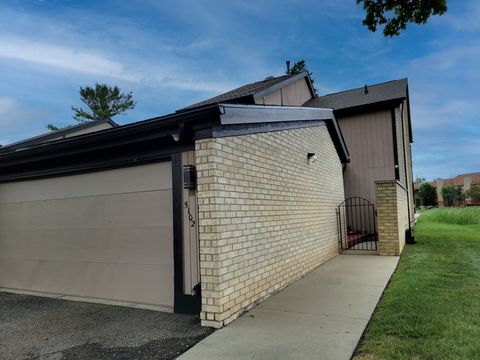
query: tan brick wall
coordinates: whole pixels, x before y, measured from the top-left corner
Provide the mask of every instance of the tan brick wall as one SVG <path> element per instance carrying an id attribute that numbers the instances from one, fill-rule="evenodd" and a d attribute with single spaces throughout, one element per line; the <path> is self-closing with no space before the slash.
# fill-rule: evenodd
<path id="1" fill-rule="evenodd" d="M 398 181 L 380 181 L 376 182 L 376 204 L 377 216 L 378 238 L 378 247 L 379 255 L 389 256 L 400 255 L 405 243 L 405 231 L 409 226 L 408 212 L 407 191 Z"/>
<path id="2" fill-rule="evenodd" d="M 202 306 L 201 319 L 204 326 L 220 327 L 234 320 L 244 311 L 269 295 L 301 277 L 338 253 L 336 207 L 344 198 L 342 174 L 342 166 L 326 127 L 319 126 L 310 128 L 201 140 L 196 142 L 196 157 L 198 181 L 200 259 L 202 294 Z M 309 164 L 306 157 L 309 152 L 316 153 L 319 159 L 316 163 Z"/>

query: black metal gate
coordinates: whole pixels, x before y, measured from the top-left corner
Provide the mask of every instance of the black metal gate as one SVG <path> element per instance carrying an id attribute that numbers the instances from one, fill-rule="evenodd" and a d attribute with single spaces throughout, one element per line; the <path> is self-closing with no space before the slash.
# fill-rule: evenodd
<path id="1" fill-rule="evenodd" d="M 362 197 L 351 197 L 346 199 L 338 206 L 337 211 L 339 242 L 342 250 L 352 250 L 373 251 L 377 251 L 377 241 L 376 218 L 374 204 Z"/>

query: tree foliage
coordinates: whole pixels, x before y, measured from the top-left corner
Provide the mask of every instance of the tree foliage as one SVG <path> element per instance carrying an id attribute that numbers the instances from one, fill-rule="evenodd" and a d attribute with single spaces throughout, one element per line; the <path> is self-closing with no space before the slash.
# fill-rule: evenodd
<path id="1" fill-rule="evenodd" d="M 384 36 L 396 36 L 400 34 L 400 31 L 405 29 L 408 23 L 425 24 L 432 15 L 443 15 L 447 10 L 447 0 L 357 0 L 357 5 L 362 3 L 366 14 L 363 23 L 370 31 L 375 32 L 380 25 L 385 25 L 383 30 Z"/>
<path id="2" fill-rule="evenodd" d="M 90 111 L 87 111 L 81 108 L 72 106 L 72 110 L 75 112 L 74 119 L 80 122 L 93 121 L 107 118 L 111 118 L 135 107 L 136 103 L 131 92 L 123 94 L 118 86 L 111 87 L 105 84 L 100 84 L 96 83 L 94 88 L 90 87 L 80 88 L 80 93 L 81 101 L 87 105 Z"/>
<path id="3" fill-rule="evenodd" d="M 304 60 L 303 59 L 294 63 L 289 72 L 289 74 L 296 74 L 306 71 L 306 64 Z"/>
<path id="4" fill-rule="evenodd" d="M 437 198 L 436 189 L 430 185 L 431 184 L 427 182 L 423 182 L 420 187 L 418 191 L 418 195 L 422 201 L 423 206 L 434 206 Z"/>
<path id="5" fill-rule="evenodd" d="M 131 92 L 123 94 L 118 86 L 111 87 L 105 84 L 100 84 L 96 83 L 94 88 L 90 87 L 80 88 L 80 95 L 81 101 L 87 105 L 90 111 L 87 111 L 81 108 L 72 106 L 72 110 L 75 112 L 74 119 L 81 123 L 109 118 L 110 119 L 115 116 L 134 108 L 136 103 Z M 62 129 L 53 124 L 49 124 L 46 126 L 49 130 L 54 131 Z"/>
<path id="6" fill-rule="evenodd" d="M 472 202 L 480 203 L 480 184 L 475 184 L 471 186 L 471 187 L 466 193 L 467 196 L 471 198 Z"/>
<path id="7" fill-rule="evenodd" d="M 442 195 L 444 202 L 447 206 L 454 206 L 454 205 L 464 201 L 465 197 L 461 189 L 452 185 L 444 185 L 441 190 Z"/>
<path id="8" fill-rule="evenodd" d="M 313 73 L 309 71 L 308 71 L 305 60 L 302 59 L 296 62 L 295 62 L 293 66 L 286 72 L 287 75 L 291 75 L 298 74 L 302 72 L 307 71 L 310 77 L 314 74 Z M 313 89 L 316 95 L 317 89 L 313 86 L 314 84 L 314 79 L 310 78 L 311 83 L 313 87 Z"/>
<path id="9" fill-rule="evenodd" d="M 56 131 L 61 129 L 61 128 L 56 126 L 52 124 L 47 124 L 46 128 L 47 126 L 47 130 L 48 129 L 51 131 Z"/>

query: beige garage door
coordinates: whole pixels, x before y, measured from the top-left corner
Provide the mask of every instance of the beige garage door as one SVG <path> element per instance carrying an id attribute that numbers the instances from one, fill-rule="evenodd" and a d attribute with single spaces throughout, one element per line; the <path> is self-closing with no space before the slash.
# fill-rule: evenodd
<path id="1" fill-rule="evenodd" d="M 147 305 L 173 312 L 174 292 L 174 277 L 171 162 L 158 163 L 78 175 L 11 183 L 0 184 L 0 287 L 13 289 L 42 292 Z"/>

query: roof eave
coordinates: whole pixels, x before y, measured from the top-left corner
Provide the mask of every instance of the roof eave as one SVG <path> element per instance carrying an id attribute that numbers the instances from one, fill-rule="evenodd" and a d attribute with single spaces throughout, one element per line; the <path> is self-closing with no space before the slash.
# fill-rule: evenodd
<path id="1" fill-rule="evenodd" d="M 1 147 L 0 148 L 0 154 L 3 152 L 13 151 L 23 147 L 27 147 L 38 144 L 43 143 L 60 136 L 64 136 L 76 131 L 90 128 L 101 124 L 108 123 L 113 127 L 118 127 L 119 125 L 110 118 L 106 118 L 99 120 L 86 122 L 61 129 L 29 138 Z"/>
<path id="2" fill-rule="evenodd" d="M 347 107 L 334 109 L 334 112 L 337 117 L 341 117 L 353 115 L 385 109 L 389 109 L 393 106 L 399 105 L 406 97 L 402 97 L 400 98 L 390 99 L 385 101 L 375 102 Z"/>
<path id="3" fill-rule="evenodd" d="M 328 130 L 342 163 L 346 163 L 350 162 L 350 155 L 342 133 L 332 109 L 288 106 L 239 105 L 229 104 L 220 104 L 221 113 L 220 118 L 221 125 L 231 125 L 261 123 L 278 123 L 292 121 L 316 121 L 321 120 L 326 122 Z"/>
<path id="4" fill-rule="evenodd" d="M 215 122 L 219 123 L 219 111 L 218 106 L 211 107 L 193 112 L 178 114 L 173 114 L 158 118 L 149 119 L 144 121 L 86 134 L 60 140 L 38 144 L 28 147 L 0 153 L 0 179 L 5 178 L 4 173 L 7 168 L 18 165 L 25 166 L 30 163 L 42 161 L 49 161 L 55 159 L 63 159 L 58 161 L 68 163 L 68 157 L 73 155 L 98 151 L 110 151 L 110 149 L 138 144 L 172 135 L 185 133 L 194 128 L 204 125 L 209 126 Z M 155 146 L 162 147 L 164 142 L 160 142 Z M 186 141 L 192 144 L 194 141 Z M 181 142 L 186 143 L 183 138 Z"/>

